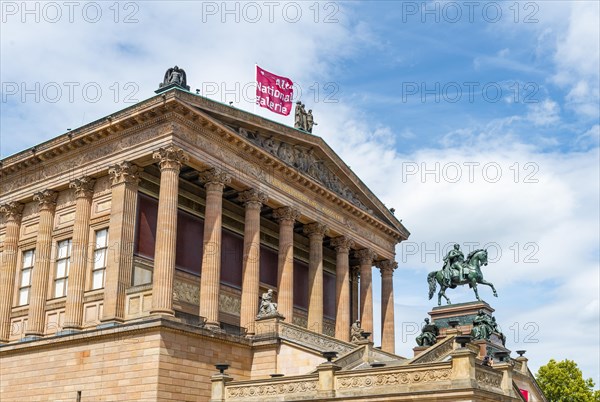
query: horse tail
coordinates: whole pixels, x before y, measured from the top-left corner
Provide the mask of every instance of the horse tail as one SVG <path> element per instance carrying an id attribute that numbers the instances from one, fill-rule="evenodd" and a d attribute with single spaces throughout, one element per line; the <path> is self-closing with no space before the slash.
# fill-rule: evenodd
<path id="1" fill-rule="evenodd" d="M 433 299 L 432 298 L 436 290 L 437 285 L 436 282 L 436 275 L 437 273 L 438 272 L 434 271 L 429 273 L 427 279 L 429 286 L 429 299 Z"/>

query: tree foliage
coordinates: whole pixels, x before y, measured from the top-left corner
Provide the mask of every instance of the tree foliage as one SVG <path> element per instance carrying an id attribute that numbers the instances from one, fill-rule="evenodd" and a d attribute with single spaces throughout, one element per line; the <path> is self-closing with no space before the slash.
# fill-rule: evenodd
<path id="1" fill-rule="evenodd" d="M 581 371 L 575 361 L 566 359 L 557 363 L 553 358 L 544 366 L 540 367 L 536 375 L 536 379 L 540 387 L 550 402 L 600 402 L 600 391 L 594 391 L 594 381 L 590 378 L 584 379 Z"/>

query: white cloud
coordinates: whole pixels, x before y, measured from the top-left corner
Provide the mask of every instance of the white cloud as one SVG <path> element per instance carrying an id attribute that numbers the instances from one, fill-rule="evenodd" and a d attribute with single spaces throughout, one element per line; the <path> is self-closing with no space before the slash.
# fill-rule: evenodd
<path id="1" fill-rule="evenodd" d="M 545 126 L 549 125 L 554 124 L 560 121 L 560 117 L 559 114 L 560 110 L 559 105 L 555 102 L 549 99 L 546 99 L 538 103 L 530 104 L 528 108 L 529 110 L 527 117 L 535 126 Z"/>

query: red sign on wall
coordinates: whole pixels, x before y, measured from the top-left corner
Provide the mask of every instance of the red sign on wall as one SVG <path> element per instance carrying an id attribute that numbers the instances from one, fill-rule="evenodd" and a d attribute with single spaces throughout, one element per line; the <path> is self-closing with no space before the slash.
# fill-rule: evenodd
<path id="1" fill-rule="evenodd" d="M 525 401 L 529 401 L 529 392 L 526 390 L 520 389 L 520 391 L 525 400 Z"/>

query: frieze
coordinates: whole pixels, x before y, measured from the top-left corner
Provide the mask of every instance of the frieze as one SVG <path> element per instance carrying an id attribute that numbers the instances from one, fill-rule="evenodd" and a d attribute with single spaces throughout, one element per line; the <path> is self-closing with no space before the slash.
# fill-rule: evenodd
<path id="1" fill-rule="evenodd" d="M 273 383 L 257 385 L 227 386 L 227 397 L 232 398 L 254 397 L 263 396 L 279 396 L 300 393 L 314 392 L 317 390 L 318 382 L 317 380 L 310 380 L 306 381 L 291 382 L 277 383 Z"/>
<path id="2" fill-rule="evenodd" d="M 336 378 L 339 389 L 374 387 L 415 384 L 433 382 L 449 380 L 451 376 L 451 369 L 439 369 L 435 370 L 417 371 L 408 372 L 386 373 L 371 375 L 340 377 Z"/>
<path id="3" fill-rule="evenodd" d="M 233 315 L 238 316 L 240 315 L 241 307 L 241 301 L 240 297 L 223 293 L 224 292 L 219 292 L 219 309 L 221 312 Z"/>
<path id="4" fill-rule="evenodd" d="M 476 373 L 475 378 L 478 384 L 485 385 L 496 388 L 500 388 L 502 381 L 502 374 L 486 370 L 477 369 Z"/>
<path id="5" fill-rule="evenodd" d="M 243 128 L 236 128 L 230 127 L 242 137 L 247 139 L 271 154 L 277 157 L 286 164 L 309 176 L 349 202 L 359 208 L 371 214 L 373 213 L 348 186 L 345 186 L 338 176 L 327 166 L 327 162 L 317 156 L 312 148 L 308 148 L 296 145 L 291 145 L 283 141 L 248 131 Z"/>
<path id="6" fill-rule="evenodd" d="M 173 300 L 176 301 L 184 302 L 196 305 L 199 305 L 199 287 L 191 283 L 178 280 L 174 280 L 173 287 Z"/>
<path id="7" fill-rule="evenodd" d="M 308 323 L 307 318 L 308 317 L 297 315 L 299 314 L 294 314 L 292 319 L 292 323 L 295 325 L 305 328 L 307 328 Z"/>

